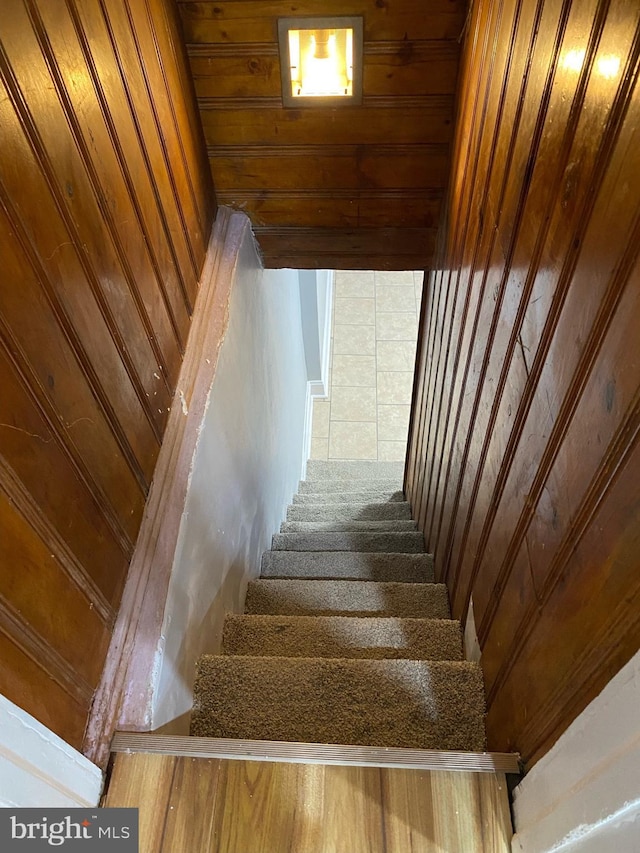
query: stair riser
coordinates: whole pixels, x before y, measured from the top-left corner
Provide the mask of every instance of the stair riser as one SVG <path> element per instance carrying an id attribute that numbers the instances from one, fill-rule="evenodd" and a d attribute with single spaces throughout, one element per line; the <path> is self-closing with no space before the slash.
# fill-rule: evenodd
<path id="1" fill-rule="evenodd" d="M 249 583 L 245 605 L 245 614 L 290 615 L 311 616 L 315 615 L 423 618 L 450 618 L 450 614 L 446 586 L 439 584 L 373 583 L 364 581 L 286 580 L 261 579 Z"/>
<path id="2" fill-rule="evenodd" d="M 333 505 L 337 504 L 364 505 L 374 503 L 382 504 L 387 503 L 405 503 L 406 499 L 402 491 L 390 489 L 381 491 L 370 491 L 366 490 L 338 492 L 334 494 L 324 493 L 310 494 L 294 494 L 292 501 L 293 505 Z"/>
<path id="3" fill-rule="evenodd" d="M 462 660 L 462 641 L 459 623 L 455 621 L 418 619 L 379 618 L 262 616 L 233 616 L 226 617 L 222 651 L 228 655 L 370 659 Z"/>
<path id="4" fill-rule="evenodd" d="M 393 480 L 356 480 L 300 481 L 298 494 L 337 494 L 345 491 L 354 492 L 391 492 L 402 491 L 402 480 L 391 479 Z"/>
<path id="5" fill-rule="evenodd" d="M 311 460 L 307 463 L 306 480 L 367 479 L 394 479 L 402 483 L 404 475 L 405 462 L 394 462 L 359 460 L 330 461 L 318 460 Z"/>
<path id="6" fill-rule="evenodd" d="M 327 553 L 282 551 L 269 551 L 262 554 L 261 577 L 348 579 L 385 582 L 383 581 L 425 583 L 433 581 L 433 563 L 431 555 L 423 554 L 394 554 L 370 552 L 331 552 Z"/>
<path id="7" fill-rule="evenodd" d="M 345 551 L 394 552 L 417 553 L 424 552 L 424 540 L 422 532 L 408 532 L 366 533 L 362 532 L 328 533 L 302 533 L 274 534 L 272 545 L 272 550 L 315 551 Z"/>
<path id="8" fill-rule="evenodd" d="M 385 520 L 351 521 L 283 521 L 280 528 L 280 533 L 344 532 L 382 532 L 389 531 L 398 532 L 415 531 L 418 523 L 409 519 L 390 519 Z"/>
<path id="9" fill-rule="evenodd" d="M 411 519 L 411 508 L 409 502 L 391 502 L 393 503 L 344 505 L 337 504 L 309 506 L 305 505 L 290 505 L 287 511 L 287 521 L 361 521 L 368 520 Z"/>

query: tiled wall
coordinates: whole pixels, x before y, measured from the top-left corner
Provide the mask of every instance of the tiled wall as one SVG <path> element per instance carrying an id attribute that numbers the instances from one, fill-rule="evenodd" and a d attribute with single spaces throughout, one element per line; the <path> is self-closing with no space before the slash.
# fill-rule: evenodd
<path id="1" fill-rule="evenodd" d="M 311 457 L 315 459 L 358 459 L 403 460 L 405 455 L 412 387 L 417 330 L 423 276 L 422 272 L 337 271 L 332 329 L 331 368 L 328 399 L 314 401 Z"/>

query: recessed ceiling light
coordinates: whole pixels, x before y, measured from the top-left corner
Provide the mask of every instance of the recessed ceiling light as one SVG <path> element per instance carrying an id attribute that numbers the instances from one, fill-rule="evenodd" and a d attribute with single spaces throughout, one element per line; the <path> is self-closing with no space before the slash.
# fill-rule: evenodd
<path id="1" fill-rule="evenodd" d="M 362 99 L 362 67 L 363 19 L 358 17 L 333 17 L 329 18 L 291 18 L 278 20 L 278 30 L 283 103 L 289 107 L 316 106 L 337 106 L 343 104 L 360 104 Z"/>

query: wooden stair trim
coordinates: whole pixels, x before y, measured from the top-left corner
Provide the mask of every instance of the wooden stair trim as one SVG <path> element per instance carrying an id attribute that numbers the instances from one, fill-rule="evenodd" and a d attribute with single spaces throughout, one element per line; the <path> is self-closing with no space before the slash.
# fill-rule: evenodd
<path id="1" fill-rule="evenodd" d="M 192 458 L 217 364 L 217 359 L 228 321 L 228 307 L 239 248 L 250 226 L 246 215 L 219 206 L 201 276 L 185 354 L 136 545 L 130 566 L 103 673 L 95 695 L 82 750 L 91 761 L 104 769 L 109 759 L 109 744 L 118 725 L 143 731 L 151 729 L 150 706 L 153 690 L 153 669 L 163 621 L 165 604 L 186 494 Z"/>
<path id="2" fill-rule="evenodd" d="M 497 772 L 520 774 L 520 757 L 517 753 L 465 752 L 328 744 L 161 735 L 121 731 L 115 733 L 110 750 L 115 753 L 150 753 L 198 758 L 216 758 L 228 760 L 242 760 L 371 767 L 492 773 Z"/>

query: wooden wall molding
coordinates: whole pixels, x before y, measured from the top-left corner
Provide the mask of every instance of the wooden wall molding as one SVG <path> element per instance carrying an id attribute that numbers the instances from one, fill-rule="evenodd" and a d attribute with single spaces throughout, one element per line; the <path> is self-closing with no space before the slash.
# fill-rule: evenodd
<path id="1" fill-rule="evenodd" d="M 252 56 L 279 56 L 279 46 L 273 42 L 255 42 L 253 43 L 187 43 L 186 48 L 189 58 L 230 58 Z"/>
<path id="2" fill-rule="evenodd" d="M 251 157 L 277 157 L 306 156 L 313 157 L 324 156 L 352 158 L 361 151 L 361 147 L 356 144 L 315 145 L 309 142 L 308 144 L 282 146 L 257 144 L 235 145 L 207 145 L 207 152 L 210 157 L 236 157 L 240 159 Z M 448 143 L 425 143 L 389 145 L 382 143 L 369 146 L 367 152 L 370 156 L 387 157 L 393 156 L 424 157 L 446 153 L 449 148 Z"/>
<path id="3" fill-rule="evenodd" d="M 87 601 L 96 611 L 105 624 L 111 626 L 115 618 L 115 610 L 94 581 L 89 577 L 81 563 L 73 553 L 57 530 L 43 514 L 29 492 L 4 457 L 0 453 L 0 487 L 55 557 L 73 585 L 83 594 Z"/>
<path id="4" fill-rule="evenodd" d="M 95 763 L 103 767 L 109 755 L 109 743 L 117 724 L 122 729 L 145 730 L 150 727 L 151 677 L 164 616 L 164 608 L 187 490 L 189 472 L 221 344 L 228 321 L 228 306 L 238 251 L 249 227 L 246 216 L 219 208 L 203 272 L 190 335 L 171 413 L 128 577 L 101 683 L 95 698 L 83 751 Z"/>
<path id="5" fill-rule="evenodd" d="M 22 616 L 4 596 L 0 595 L 0 630 L 28 657 L 64 690 L 71 697 L 81 705 L 89 702 L 93 692 L 91 685 L 86 682 L 62 656 L 25 622 Z"/>
<path id="6" fill-rule="evenodd" d="M 392 199 L 409 199 L 423 201 L 438 201 L 442 198 L 443 192 L 435 189 L 427 191 L 419 190 L 390 189 L 374 189 L 353 191 L 347 190 L 316 190 L 312 189 L 280 190 L 269 194 L 269 199 L 308 199 L 306 198 L 361 200 Z M 233 198 L 239 203 L 255 198 L 263 199 L 265 195 L 258 190 L 237 190 L 239 191 L 218 192 L 218 199 L 227 199 L 231 202 Z"/>
<path id="7" fill-rule="evenodd" d="M 364 95 L 362 99 L 362 106 L 372 109 L 398 110 L 417 109 L 428 111 L 441 112 L 452 111 L 452 97 L 448 95 L 396 95 L 392 96 L 376 95 Z M 202 111 L 275 110 L 282 112 L 286 117 L 287 113 L 283 105 L 281 97 L 200 97 L 197 102 Z M 316 110 L 324 114 L 329 114 L 333 113 L 333 108 L 324 107 Z M 348 104 L 343 107 L 337 107 L 334 109 L 355 109 Z"/>
<path id="8" fill-rule="evenodd" d="M 86 465 L 70 433 L 69 428 L 56 417 L 55 406 L 38 379 L 33 373 L 22 349 L 0 314 L 0 345 L 4 349 L 7 358 L 14 368 L 26 393 L 32 401 L 50 434 L 48 438 L 38 436 L 45 444 L 54 439 L 68 459 L 89 492 L 93 501 L 112 531 L 124 554 L 130 554 L 133 548 L 133 539 L 129 531 L 123 525 L 114 508 Z"/>
<path id="9" fill-rule="evenodd" d="M 390 41 L 365 41 L 363 47 L 364 54 L 368 56 L 401 56 L 407 59 L 418 58 L 435 61 L 445 59 L 458 60 L 459 49 L 456 43 L 448 42 L 430 41 L 392 40 Z M 230 58 L 252 56 L 279 56 L 278 45 L 272 42 L 248 42 L 246 43 L 191 43 L 186 45 L 187 53 L 190 58 Z"/>

